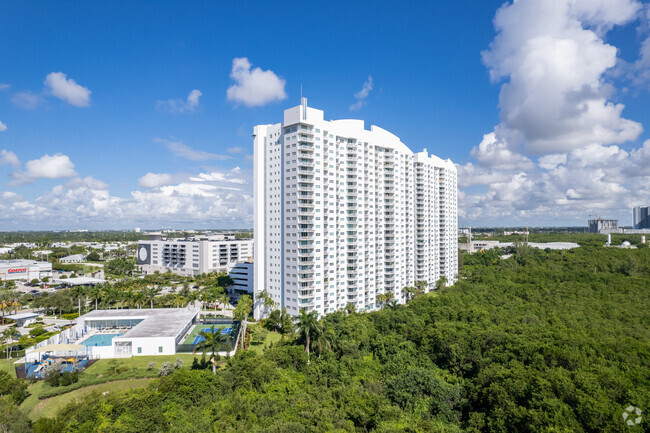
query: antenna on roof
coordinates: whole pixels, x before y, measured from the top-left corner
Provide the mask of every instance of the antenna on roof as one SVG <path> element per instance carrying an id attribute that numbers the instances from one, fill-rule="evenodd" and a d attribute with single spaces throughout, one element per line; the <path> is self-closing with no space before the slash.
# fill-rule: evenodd
<path id="1" fill-rule="evenodd" d="M 306 120 L 307 118 L 307 98 L 304 98 L 302 95 L 302 83 L 301 85 L 301 98 L 302 114 L 303 120 Z"/>

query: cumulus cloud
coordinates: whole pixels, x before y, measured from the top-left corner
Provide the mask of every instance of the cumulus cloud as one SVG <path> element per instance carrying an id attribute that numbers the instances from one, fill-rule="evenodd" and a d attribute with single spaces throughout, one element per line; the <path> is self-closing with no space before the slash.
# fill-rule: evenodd
<path id="1" fill-rule="evenodd" d="M 479 146 L 472 148 L 471 155 L 477 159 L 482 166 L 493 168 L 498 168 L 507 170 L 518 169 L 529 169 L 534 167 L 533 162 L 528 158 L 509 149 L 506 144 L 496 138 L 496 134 L 494 132 L 484 135 L 484 137 Z"/>
<path id="2" fill-rule="evenodd" d="M 7 128 L 6 124 L 4 124 L 1 120 L 0 122 L 0 132 L 3 132 L 7 130 Z"/>
<path id="3" fill-rule="evenodd" d="M 0 164 L 6 164 L 11 165 L 16 168 L 20 167 L 20 161 L 16 154 L 13 152 L 4 149 L 0 151 Z"/>
<path id="4" fill-rule="evenodd" d="M 88 88 L 78 84 L 71 78 L 67 78 L 67 75 L 61 72 L 52 72 L 46 76 L 44 84 L 48 93 L 72 105 L 79 107 L 87 107 L 90 103 L 90 96 L 91 92 Z"/>
<path id="5" fill-rule="evenodd" d="M 458 182 L 460 187 L 467 187 L 477 185 L 487 185 L 495 183 L 501 183 L 507 181 L 510 177 L 508 173 L 502 171 L 487 169 L 476 166 L 470 162 L 464 165 L 457 165 Z"/>
<path id="6" fill-rule="evenodd" d="M 13 178 L 11 185 L 18 185 L 32 183 L 39 179 L 52 179 L 67 178 L 76 176 L 75 166 L 67 155 L 58 153 L 53 155 L 45 155 L 38 159 L 31 160 L 25 163 L 25 170 L 18 169 L 9 175 Z"/>
<path id="7" fill-rule="evenodd" d="M 365 103 L 366 99 L 373 88 L 373 78 L 369 75 L 367 80 L 363 84 L 362 89 L 358 92 L 354 94 L 356 102 L 349 107 L 350 111 L 359 110 Z"/>
<path id="8" fill-rule="evenodd" d="M 228 172 L 224 172 L 214 171 L 207 173 L 199 173 L 198 175 L 190 177 L 190 180 L 196 182 L 224 182 L 238 184 L 245 184 L 248 182 L 246 180 L 239 177 L 241 173 L 241 169 L 239 167 L 235 167 Z"/>
<path id="9" fill-rule="evenodd" d="M 40 96 L 29 91 L 25 91 L 23 92 L 19 92 L 14 94 L 11 100 L 13 104 L 20 108 L 28 110 L 33 109 L 43 102 L 43 100 Z"/>
<path id="10" fill-rule="evenodd" d="M 173 175 L 166 173 L 162 173 L 158 174 L 149 172 L 141 177 L 138 182 L 138 185 L 143 188 L 157 188 L 172 183 L 173 179 Z"/>
<path id="11" fill-rule="evenodd" d="M 494 81 L 508 80 L 502 87 L 499 99 L 501 124 L 495 130 L 497 140 L 505 143 L 513 150 L 521 149 L 536 156 L 574 149 L 591 143 L 610 144 L 621 143 L 636 139 L 643 129 L 640 124 L 622 117 L 623 105 L 607 100 L 612 87 L 606 84 L 603 75 L 616 65 L 617 48 L 603 41 L 601 33 L 615 25 L 624 24 L 635 18 L 639 4 L 634 0 L 582 1 L 522 0 L 499 8 L 494 21 L 497 35 L 487 51 L 481 53 Z"/>
<path id="12" fill-rule="evenodd" d="M 156 105 L 158 109 L 162 111 L 166 111 L 172 113 L 177 113 L 194 112 L 198 108 L 199 104 L 199 99 L 202 95 L 202 92 L 196 89 L 190 92 L 186 100 L 180 99 L 171 99 L 163 101 L 162 100 L 158 101 Z"/>
<path id="13" fill-rule="evenodd" d="M 263 70 L 259 67 L 251 69 L 252 65 L 247 58 L 235 58 L 232 64 L 231 77 L 235 83 L 227 89 L 227 99 L 238 104 L 242 104 L 248 107 L 262 106 L 274 102 L 286 99 L 285 87 L 286 81 L 279 77 L 271 70 Z"/>
<path id="14" fill-rule="evenodd" d="M 223 160 L 230 159 L 233 157 L 226 155 L 221 155 L 195 149 L 179 141 L 175 140 L 155 139 L 154 141 L 164 144 L 175 156 L 193 161 Z"/>
<path id="15" fill-rule="evenodd" d="M 638 17 L 641 5 L 635 0 L 521 0 L 503 5 L 498 11 L 494 21 L 497 36 L 482 56 L 494 83 L 503 81 L 499 98 L 500 122 L 470 153 L 478 162 L 459 166 L 459 185 L 473 188 L 458 195 L 464 221 L 483 225 L 524 224 L 572 225 L 583 224 L 588 214 L 597 211 L 604 215 L 621 218 L 621 224 L 628 223 L 631 205 L 650 200 L 650 142 L 646 142 L 641 149 L 624 150 L 618 145 L 636 140 L 642 131 L 641 124 L 623 117 L 623 104 L 613 102 L 617 92 L 611 82 L 613 69 L 617 64 L 617 49 L 603 39 L 613 27 L 629 23 Z"/>
<path id="16" fill-rule="evenodd" d="M 135 190 L 123 198 L 111 194 L 107 184 L 91 177 L 74 177 L 64 184 L 58 185 L 31 201 L 11 191 L 0 191 L 0 226 L 15 230 L 43 228 L 62 229 L 81 226 L 92 228 L 120 228 L 138 226 L 151 227 L 174 226 L 246 228 L 252 226 L 253 200 L 250 183 L 236 188 L 225 186 L 219 181 L 209 181 L 195 182 L 179 175 L 177 183 L 170 184 L 144 190 Z M 238 171 L 233 169 L 225 173 L 226 177 Z M 48 215 L 47 223 L 43 221 L 43 215 Z"/>

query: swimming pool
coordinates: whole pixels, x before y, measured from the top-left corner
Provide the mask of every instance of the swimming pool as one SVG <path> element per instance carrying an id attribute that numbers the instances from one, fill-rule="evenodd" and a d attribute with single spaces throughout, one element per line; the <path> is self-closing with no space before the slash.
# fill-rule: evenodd
<path id="1" fill-rule="evenodd" d="M 123 334 L 98 334 L 90 337 L 86 340 L 79 343 L 85 346 L 111 346 L 113 338 Z"/>

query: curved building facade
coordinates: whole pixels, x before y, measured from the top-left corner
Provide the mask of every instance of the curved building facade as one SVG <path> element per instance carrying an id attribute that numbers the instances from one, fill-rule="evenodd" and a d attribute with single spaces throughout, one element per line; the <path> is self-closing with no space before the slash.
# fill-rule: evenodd
<path id="1" fill-rule="evenodd" d="M 360 311 L 370 311 L 379 307 L 378 295 L 387 293 L 400 303 L 405 300 L 402 289 L 424 280 L 430 290 L 443 275 L 451 284 L 457 277 L 457 173 L 453 163 L 424 152 L 414 153 L 396 136 L 376 125 L 366 129 L 363 120 L 343 120 L 325 121 L 323 111 L 308 107 L 304 98 L 301 105 L 285 110 L 283 123 L 256 126 L 254 133 L 254 184 L 255 206 L 254 289 L 257 295 L 264 290 L 279 308 L 286 308 L 290 314 L 297 315 L 300 310 L 315 311 L 322 315 L 353 305 Z M 264 317 L 269 311 L 258 301 L 255 306 L 255 318 Z"/>

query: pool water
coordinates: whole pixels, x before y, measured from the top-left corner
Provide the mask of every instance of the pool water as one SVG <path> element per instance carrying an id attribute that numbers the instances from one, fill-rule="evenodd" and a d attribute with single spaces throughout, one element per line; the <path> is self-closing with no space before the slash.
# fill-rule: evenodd
<path id="1" fill-rule="evenodd" d="M 90 337 L 86 340 L 79 343 L 85 346 L 111 346 L 113 338 L 123 334 L 98 334 Z"/>

